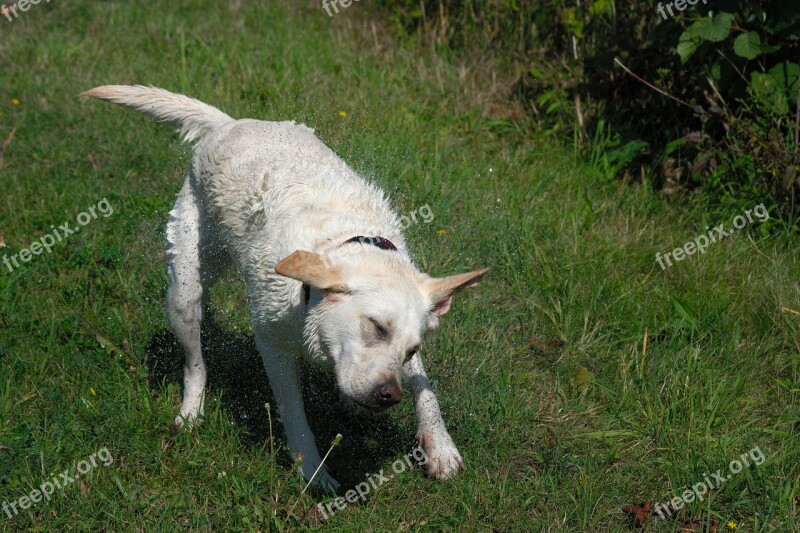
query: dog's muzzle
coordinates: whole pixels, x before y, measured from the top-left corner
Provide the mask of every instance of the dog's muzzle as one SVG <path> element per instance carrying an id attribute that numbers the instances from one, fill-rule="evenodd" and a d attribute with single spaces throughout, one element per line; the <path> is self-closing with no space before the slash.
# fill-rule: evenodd
<path id="1" fill-rule="evenodd" d="M 387 408 L 397 404 L 402 400 L 403 393 L 399 385 L 393 380 L 377 385 L 373 391 L 373 397 L 376 404 L 382 408 Z"/>

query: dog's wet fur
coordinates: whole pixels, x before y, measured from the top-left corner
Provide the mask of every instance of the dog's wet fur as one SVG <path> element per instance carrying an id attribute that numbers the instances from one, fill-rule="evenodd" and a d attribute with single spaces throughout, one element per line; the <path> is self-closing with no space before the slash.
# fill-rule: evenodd
<path id="1" fill-rule="evenodd" d="M 205 304 L 214 281 L 230 265 L 235 265 L 243 276 L 251 304 L 255 341 L 269 379 L 292 456 L 303 455 L 302 473 L 309 481 L 322 462 L 302 402 L 298 363 L 302 356 L 331 370 L 339 390 L 348 401 L 370 412 L 381 412 L 402 400 L 402 380 L 409 384 L 418 418 L 417 438 L 427 457 L 425 469 L 432 478 L 451 479 L 463 466 L 463 461 L 444 424 L 437 401 L 422 365 L 420 348 L 427 332 L 436 328 L 456 292 L 478 285 L 487 269 L 437 279 L 419 271 L 407 252 L 402 225 L 382 190 L 361 178 L 303 124 L 246 119 L 236 120 L 208 104 L 157 88 L 138 86 L 100 86 L 83 94 L 136 109 L 154 119 L 178 126 L 185 141 L 196 142 L 191 164 L 167 226 L 168 287 L 167 312 L 172 330 L 185 351 L 183 402 L 175 425 L 192 426 L 202 416 L 207 377 L 200 332 Z M 336 489 L 338 483 L 323 466 L 314 480 Z"/>

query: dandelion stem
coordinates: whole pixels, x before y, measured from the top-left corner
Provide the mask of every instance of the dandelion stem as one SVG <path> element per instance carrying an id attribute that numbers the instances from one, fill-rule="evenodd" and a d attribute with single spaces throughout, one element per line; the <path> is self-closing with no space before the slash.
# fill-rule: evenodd
<path id="1" fill-rule="evenodd" d="M 297 499 L 291 508 L 289 514 L 291 515 L 293 511 L 297 504 L 313 482 L 315 478 L 319 472 L 323 467 L 325 462 L 334 448 L 338 445 L 343 438 L 341 434 L 337 434 L 333 440 L 331 445 L 329 449 L 325 455 L 306 486 L 301 492 Z"/>

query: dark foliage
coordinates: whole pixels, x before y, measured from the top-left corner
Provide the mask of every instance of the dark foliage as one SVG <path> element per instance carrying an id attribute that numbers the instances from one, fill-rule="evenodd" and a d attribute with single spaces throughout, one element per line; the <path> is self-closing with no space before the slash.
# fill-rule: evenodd
<path id="1" fill-rule="evenodd" d="M 513 96 L 523 104 L 529 124 L 577 141 L 601 178 L 649 175 L 654 185 L 668 191 L 703 188 L 716 205 L 736 209 L 766 201 L 794 221 L 798 220 L 793 198 L 800 190 L 800 157 L 798 150 L 800 122 L 800 3 L 795 0 L 709 0 L 654 2 L 631 0 L 492 0 L 380 0 L 398 34 L 417 37 L 429 45 L 444 46 L 462 54 L 490 50 L 501 67 L 518 77 Z"/>

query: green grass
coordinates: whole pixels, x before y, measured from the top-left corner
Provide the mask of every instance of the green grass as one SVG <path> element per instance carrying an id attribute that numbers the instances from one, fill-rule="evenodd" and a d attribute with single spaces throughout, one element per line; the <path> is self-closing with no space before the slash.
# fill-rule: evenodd
<path id="1" fill-rule="evenodd" d="M 674 249 L 722 220 L 707 220 L 697 208 L 666 202 L 644 186 L 600 185 L 569 152 L 546 140 L 498 130 L 473 103 L 475 87 L 461 82 L 458 64 L 394 42 L 370 25 L 368 4 L 355 4 L 332 19 L 314 2 L 298 7 L 257 2 L 161 2 L 55 2 L 35 5 L 13 22 L 1 18 L 0 141 L 16 129 L 0 170 L 0 230 L 9 256 L 106 197 L 115 210 L 15 270 L 0 269 L 0 502 L 14 500 L 105 446 L 115 460 L 11 519 L 0 510 L 1 530 L 304 530 L 321 525 L 314 504 L 325 499 L 307 492 L 287 457 L 280 422 L 274 421 L 275 453 L 264 403 L 273 401 L 252 338 L 245 296 L 233 273 L 213 292 L 214 320 L 205 336 L 212 381 L 204 425 L 192 433 L 169 428 L 180 404 L 181 354 L 164 320 L 163 228 L 191 153 L 170 130 L 127 110 L 76 98 L 85 89 L 108 83 L 145 83 L 192 95 L 238 117 L 304 121 L 353 166 L 389 190 L 401 214 L 430 204 L 435 220 L 408 228 L 417 263 L 436 275 L 492 266 L 482 287 L 461 296 L 423 352 L 449 427 L 468 467 L 450 483 L 427 480 L 418 469 L 407 471 L 333 517 L 325 527 L 341 531 L 632 531 L 621 505 L 670 498 L 758 445 L 768 459 L 744 470 L 676 520 L 649 519 L 648 531 L 671 531 L 697 514 L 737 523 L 740 531 L 800 530 L 800 262 L 798 240 L 771 218 L 768 238 L 752 227 L 662 272 L 654 254 Z M 320 448 L 325 450 L 337 432 L 345 436 L 329 460 L 346 490 L 412 449 L 416 421 L 407 401 L 375 425 L 349 417 L 334 404 L 330 380 L 309 370 L 308 402 Z M 586 368 L 590 380 L 574 378 Z"/>

